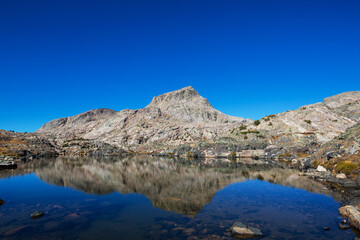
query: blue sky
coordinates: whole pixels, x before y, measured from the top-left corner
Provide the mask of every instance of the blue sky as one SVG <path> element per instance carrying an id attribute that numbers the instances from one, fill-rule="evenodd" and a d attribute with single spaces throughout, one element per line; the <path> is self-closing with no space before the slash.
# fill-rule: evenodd
<path id="1" fill-rule="evenodd" d="M 117 110 L 143 108 L 150 102 L 153 96 L 191 85 L 217 109 L 227 114 L 257 119 L 269 114 L 295 109 L 303 105 L 321 101 L 326 97 L 346 91 L 360 90 L 360 1 L 302 0 L 226 0 L 212 1 L 177 0 L 152 1 L 130 0 L 126 1 L 116 0 L 81 1 L 73 0 L 32 1 L 2 0 L 0 4 L 0 79 L 1 83 L 0 104 L 0 129 L 20 131 L 34 131 L 47 121 L 60 117 L 71 116 L 92 109 L 105 107 Z"/>

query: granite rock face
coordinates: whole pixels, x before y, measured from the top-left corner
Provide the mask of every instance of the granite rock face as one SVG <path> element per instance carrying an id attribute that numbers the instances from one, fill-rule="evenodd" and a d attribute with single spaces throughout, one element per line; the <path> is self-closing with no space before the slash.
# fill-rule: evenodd
<path id="1" fill-rule="evenodd" d="M 191 87 L 187 87 L 182 89 L 160 95 L 153 98 L 152 102 L 143 109 L 133 110 L 126 109 L 118 112 L 108 109 L 96 109 L 71 117 L 54 120 L 46 124 L 36 131 L 36 134 L 47 139 L 53 144 L 61 148 L 69 142 L 78 139 L 84 139 L 88 141 L 105 143 L 128 152 L 190 156 L 209 157 L 246 156 L 270 158 L 285 158 L 290 161 L 294 159 L 300 160 L 300 165 L 304 165 L 305 160 L 320 148 L 324 144 L 356 124 L 360 121 L 360 92 L 348 92 L 327 98 L 321 103 L 304 106 L 296 110 L 267 116 L 258 121 L 225 115 L 212 107 L 210 103 Z M 66 152 L 74 154 L 75 150 Z"/>
<path id="2" fill-rule="evenodd" d="M 35 132 L 51 139 L 55 142 L 54 143 L 61 146 L 66 141 L 76 138 L 89 139 L 107 143 L 130 150 L 138 151 L 139 145 L 152 144 L 169 145 L 174 146 L 182 144 L 186 142 L 193 142 L 203 140 L 211 140 L 223 134 L 241 123 L 248 123 L 244 118 L 228 116 L 214 109 L 206 99 L 202 97 L 191 87 L 187 87 L 182 89 L 155 97 L 151 103 L 143 109 L 133 110 L 128 109 L 117 112 L 107 109 L 93 110 L 76 116 L 54 120 L 46 124 Z"/>

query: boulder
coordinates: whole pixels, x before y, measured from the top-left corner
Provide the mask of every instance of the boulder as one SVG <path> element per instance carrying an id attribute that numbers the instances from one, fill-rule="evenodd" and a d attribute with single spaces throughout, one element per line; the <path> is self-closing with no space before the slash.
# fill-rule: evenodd
<path id="1" fill-rule="evenodd" d="M 338 179 L 342 180 L 346 179 L 346 175 L 342 173 L 341 174 L 337 174 L 336 177 Z"/>
<path id="2" fill-rule="evenodd" d="M 230 229 L 231 232 L 233 237 L 236 238 L 242 239 L 249 238 L 259 237 L 263 236 L 263 233 L 259 229 L 242 224 L 244 223 L 239 222 L 235 222 L 231 228 Z"/>
<path id="3" fill-rule="evenodd" d="M 316 171 L 321 172 L 326 172 L 327 171 L 324 167 L 319 165 L 316 170 Z"/>
<path id="4" fill-rule="evenodd" d="M 347 218 L 351 226 L 356 227 L 354 228 L 360 229 L 360 213 L 355 207 L 350 205 L 347 205 L 340 208 L 339 207 L 339 212 L 343 217 Z"/>

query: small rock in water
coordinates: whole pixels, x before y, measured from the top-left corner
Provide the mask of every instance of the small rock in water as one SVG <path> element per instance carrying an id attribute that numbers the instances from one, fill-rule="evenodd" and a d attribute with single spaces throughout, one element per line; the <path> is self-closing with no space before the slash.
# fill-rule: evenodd
<path id="1" fill-rule="evenodd" d="M 196 230 L 192 228 L 186 228 L 188 229 L 184 229 L 183 231 L 186 235 L 190 235 L 196 232 Z"/>
<path id="2" fill-rule="evenodd" d="M 336 177 L 338 179 L 342 179 L 340 180 L 346 179 L 346 175 L 342 173 L 341 174 L 337 174 Z"/>
<path id="3" fill-rule="evenodd" d="M 323 227 L 323 230 L 327 231 L 331 229 L 328 227 Z"/>
<path id="4" fill-rule="evenodd" d="M 344 220 L 341 220 L 342 225 L 343 224 L 347 224 L 347 220 L 346 219 L 342 219 Z"/>
<path id="5" fill-rule="evenodd" d="M 230 229 L 231 232 L 233 237 L 242 239 L 246 238 L 250 238 L 259 237 L 263 236 L 263 233 L 259 229 L 245 225 L 240 222 L 235 222 L 231 228 Z"/>
<path id="6" fill-rule="evenodd" d="M 33 219 L 37 219 L 43 216 L 45 214 L 39 211 L 35 211 L 37 212 L 32 213 L 30 217 Z"/>
<path id="7" fill-rule="evenodd" d="M 344 230 L 346 230 L 350 228 L 350 226 L 346 224 L 340 223 L 338 223 L 338 225 L 339 229 Z"/>
<path id="8" fill-rule="evenodd" d="M 324 167 L 319 165 L 316 170 L 316 171 L 321 172 L 326 172 L 327 171 Z"/>
<path id="9" fill-rule="evenodd" d="M 1 199 L 0 200 L 0 206 L 6 203 L 5 202 L 5 201 Z"/>

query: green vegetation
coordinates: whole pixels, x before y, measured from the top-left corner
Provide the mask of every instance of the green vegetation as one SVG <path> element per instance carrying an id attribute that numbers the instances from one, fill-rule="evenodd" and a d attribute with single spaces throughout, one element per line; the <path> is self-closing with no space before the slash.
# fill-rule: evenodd
<path id="1" fill-rule="evenodd" d="M 232 152 L 227 156 L 230 158 L 236 158 L 236 152 L 234 151 Z"/>
<path id="2" fill-rule="evenodd" d="M 246 131 L 240 132 L 240 133 L 245 135 L 249 133 L 249 134 L 254 133 L 254 134 L 258 134 L 261 132 L 253 130 L 248 130 L 250 131 Z"/>
<path id="3" fill-rule="evenodd" d="M 246 130 L 247 128 L 247 126 L 243 125 L 242 124 L 239 128 L 239 130 Z"/>
<path id="4" fill-rule="evenodd" d="M 303 121 L 309 124 L 311 124 L 311 120 L 305 120 Z"/>
<path id="5" fill-rule="evenodd" d="M 261 121 L 260 123 L 260 120 L 256 120 L 255 122 L 254 120 L 254 125 L 256 126 L 260 125 Z"/>
<path id="6" fill-rule="evenodd" d="M 348 175 L 358 168 L 359 168 L 359 165 L 360 164 L 349 161 L 341 161 L 343 162 L 339 162 L 335 167 L 335 170 L 338 172 L 340 172 Z"/>
<path id="7" fill-rule="evenodd" d="M 272 117 L 273 118 L 277 116 L 276 115 L 272 114 L 270 115 L 269 115 L 263 118 L 265 122 L 266 121 L 270 121 Z"/>
<path id="8" fill-rule="evenodd" d="M 257 177 L 258 180 L 263 181 L 264 179 L 264 178 L 260 173 Z"/>

